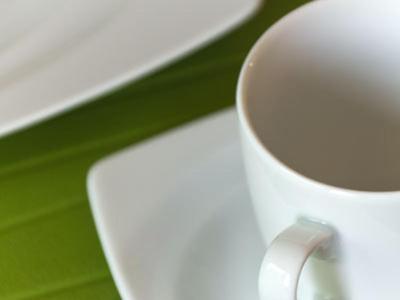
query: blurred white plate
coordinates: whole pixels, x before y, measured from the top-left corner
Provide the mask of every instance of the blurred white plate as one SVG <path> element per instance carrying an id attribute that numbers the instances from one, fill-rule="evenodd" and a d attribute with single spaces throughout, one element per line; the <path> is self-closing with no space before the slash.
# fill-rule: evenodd
<path id="1" fill-rule="evenodd" d="M 78 104 L 130 80 L 135 79 L 216 37 L 241 22 L 257 8 L 260 0 L 67 0 L 0 0 L 0 136 Z"/>
<path id="2" fill-rule="evenodd" d="M 243 171 L 235 111 L 227 111 L 187 126 L 115 155 L 96 165 L 89 175 L 89 192 L 91 205 L 103 247 L 114 278 L 123 299 L 128 300 L 258 300 L 257 285 L 258 269 L 265 250 L 256 225 Z"/>

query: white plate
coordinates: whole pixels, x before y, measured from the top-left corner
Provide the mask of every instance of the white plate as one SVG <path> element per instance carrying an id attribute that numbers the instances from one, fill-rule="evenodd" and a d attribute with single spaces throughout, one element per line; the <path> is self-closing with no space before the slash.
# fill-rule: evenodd
<path id="1" fill-rule="evenodd" d="M 255 10 L 260 1 L 255 0 L 84 0 L 1 0 L 0 5 L 0 136 L 83 102 L 110 89 L 141 76 L 150 71 L 212 39 L 241 22 Z"/>
<path id="2" fill-rule="evenodd" d="M 257 282 L 258 268 L 263 256 L 264 248 L 256 226 L 245 182 L 237 133 L 237 123 L 234 111 L 228 111 L 160 137 L 111 157 L 96 165 L 89 175 L 88 184 L 92 209 L 105 253 L 113 275 L 123 299 L 148 300 L 257 300 Z"/>

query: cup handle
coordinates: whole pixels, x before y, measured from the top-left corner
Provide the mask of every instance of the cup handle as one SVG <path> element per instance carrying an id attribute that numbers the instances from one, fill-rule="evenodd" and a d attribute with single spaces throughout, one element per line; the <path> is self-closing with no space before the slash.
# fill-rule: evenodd
<path id="1" fill-rule="evenodd" d="M 301 221 L 291 226 L 278 235 L 268 248 L 261 267 L 259 279 L 259 291 L 261 300 L 297 300 L 297 288 L 301 272 L 306 261 L 310 255 L 317 251 L 322 253 L 326 251 L 333 234 L 332 230 L 324 225 L 312 223 L 307 223 Z"/>

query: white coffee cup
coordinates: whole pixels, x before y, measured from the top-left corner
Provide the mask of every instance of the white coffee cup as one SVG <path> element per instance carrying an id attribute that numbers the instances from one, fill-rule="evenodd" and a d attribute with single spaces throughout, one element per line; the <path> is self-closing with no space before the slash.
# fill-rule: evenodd
<path id="1" fill-rule="evenodd" d="M 261 231 L 268 247 L 260 272 L 259 287 L 262 300 L 344 300 L 400 300 L 400 1 L 386 1 L 324 0 L 313 2 L 298 9 L 281 20 L 262 36 L 251 51 L 242 69 L 238 86 L 237 99 L 247 177 Z"/>

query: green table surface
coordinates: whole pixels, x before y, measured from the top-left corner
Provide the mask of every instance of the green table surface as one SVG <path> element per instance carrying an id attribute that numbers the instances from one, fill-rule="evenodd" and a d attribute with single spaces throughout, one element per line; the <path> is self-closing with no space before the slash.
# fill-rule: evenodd
<path id="1" fill-rule="evenodd" d="M 249 49 L 262 32 L 282 16 L 306 1 L 286 0 L 268 0 L 257 14 L 239 28 L 210 45 L 142 80 L 125 86 L 88 104 L 0 140 L 0 299 L 120 299 L 106 262 L 92 218 L 86 190 L 86 174 L 91 165 L 108 154 L 176 126 L 234 104 L 236 83 L 240 67 Z"/>

